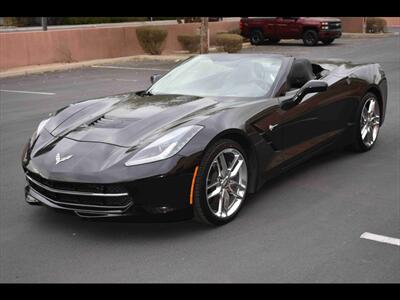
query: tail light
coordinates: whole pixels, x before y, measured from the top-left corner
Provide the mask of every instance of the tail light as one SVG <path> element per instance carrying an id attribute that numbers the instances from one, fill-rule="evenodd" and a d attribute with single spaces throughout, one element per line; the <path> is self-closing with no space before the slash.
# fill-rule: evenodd
<path id="1" fill-rule="evenodd" d="M 243 30 L 244 26 L 244 21 L 242 18 L 240 21 L 239 27 L 240 25 L 240 30 Z"/>

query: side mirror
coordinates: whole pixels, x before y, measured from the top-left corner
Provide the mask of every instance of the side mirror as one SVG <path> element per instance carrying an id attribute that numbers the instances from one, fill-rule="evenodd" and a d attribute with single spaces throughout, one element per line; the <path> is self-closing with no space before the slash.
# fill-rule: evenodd
<path id="1" fill-rule="evenodd" d="M 325 81 L 315 80 L 310 80 L 301 87 L 294 97 L 289 99 L 282 102 L 281 105 L 283 109 L 287 109 L 292 107 L 300 103 L 303 98 L 308 94 L 313 93 L 326 91 L 328 87 L 328 85 Z"/>
<path id="2" fill-rule="evenodd" d="M 152 84 L 153 84 L 157 81 L 163 76 L 159 74 L 153 74 L 155 75 L 151 75 L 150 79 Z"/>

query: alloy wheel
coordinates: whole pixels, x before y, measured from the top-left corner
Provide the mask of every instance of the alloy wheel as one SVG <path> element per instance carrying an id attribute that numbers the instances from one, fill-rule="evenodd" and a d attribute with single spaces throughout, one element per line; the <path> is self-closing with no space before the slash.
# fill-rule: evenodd
<path id="1" fill-rule="evenodd" d="M 360 124 L 361 138 L 365 146 L 369 148 L 374 144 L 378 135 L 380 124 L 380 110 L 379 105 L 376 99 L 371 97 L 365 102 L 363 108 L 361 112 Z"/>
<path id="2" fill-rule="evenodd" d="M 246 162 L 244 157 L 237 149 L 231 148 L 226 148 L 217 155 L 212 162 L 208 171 L 206 185 L 206 197 L 207 203 L 212 213 L 219 218 L 225 218 L 234 214 L 240 207 L 245 195 L 247 187 L 247 175 L 248 175 Z"/>

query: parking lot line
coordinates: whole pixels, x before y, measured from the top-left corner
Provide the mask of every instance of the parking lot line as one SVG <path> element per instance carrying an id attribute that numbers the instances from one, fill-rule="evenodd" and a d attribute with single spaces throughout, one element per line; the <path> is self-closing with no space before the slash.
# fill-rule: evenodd
<path id="1" fill-rule="evenodd" d="M 365 232 L 359 237 L 361 238 L 375 241 L 383 243 L 391 244 L 393 245 L 400 246 L 400 239 L 385 236 L 371 233 L 367 232 Z"/>
<path id="2" fill-rule="evenodd" d="M 168 69 L 150 68 L 146 68 L 130 67 L 112 66 L 106 66 L 96 65 L 91 66 L 94 68 L 101 68 L 118 69 L 122 69 L 137 70 L 141 70 L 158 71 L 169 71 Z"/>
<path id="3" fill-rule="evenodd" d="M 31 94 L 48 95 L 55 95 L 55 93 L 43 92 L 26 91 L 12 90 L 2 90 L 4 89 L 0 90 L 0 92 L 5 92 L 16 93 Z"/>
<path id="4" fill-rule="evenodd" d="M 118 79 L 118 78 L 114 80 L 119 81 L 133 82 L 137 82 L 137 80 L 133 79 Z"/>

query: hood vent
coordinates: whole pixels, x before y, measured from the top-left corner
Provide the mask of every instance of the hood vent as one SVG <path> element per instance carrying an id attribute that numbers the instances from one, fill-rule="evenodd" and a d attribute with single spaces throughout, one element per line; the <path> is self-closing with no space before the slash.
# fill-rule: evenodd
<path id="1" fill-rule="evenodd" d="M 130 118 L 128 119 L 111 118 L 104 115 L 99 118 L 88 124 L 87 127 L 101 128 L 105 128 L 118 129 L 123 128 L 131 124 L 136 121 L 138 120 Z"/>

